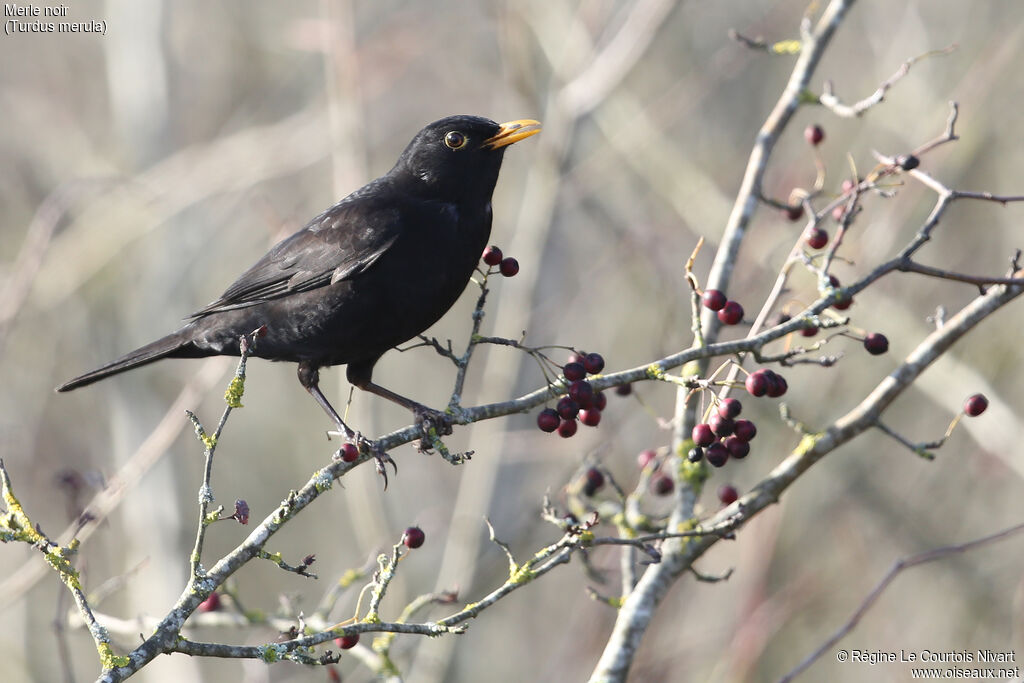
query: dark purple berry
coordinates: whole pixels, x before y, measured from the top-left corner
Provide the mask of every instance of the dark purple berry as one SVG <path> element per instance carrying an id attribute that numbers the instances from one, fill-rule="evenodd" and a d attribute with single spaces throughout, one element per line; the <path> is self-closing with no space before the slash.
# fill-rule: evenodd
<path id="1" fill-rule="evenodd" d="M 889 345 L 888 339 L 883 334 L 877 333 L 871 333 L 866 336 L 863 342 L 865 349 L 872 355 L 879 355 L 887 352 Z"/>
<path id="2" fill-rule="evenodd" d="M 585 475 L 584 494 L 588 496 L 592 496 L 603 487 L 605 480 L 604 474 L 598 468 L 592 467 L 586 471 Z"/>
<path id="3" fill-rule="evenodd" d="M 805 128 L 804 135 L 806 141 L 813 146 L 819 145 L 823 140 L 825 136 L 824 130 L 820 125 L 814 124 L 815 125 L 810 125 Z"/>
<path id="4" fill-rule="evenodd" d="M 603 391 L 597 391 L 594 395 L 593 403 L 593 407 L 599 411 L 603 411 L 607 405 L 607 398 Z"/>
<path id="5" fill-rule="evenodd" d="M 904 171 L 909 171 L 917 168 L 920 164 L 920 160 L 915 156 L 911 154 L 905 155 L 898 155 L 894 160 L 897 165 Z"/>
<path id="6" fill-rule="evenodd" d="M 735 418 L 742 412 L 742 403 L 738 400 L 734 398 L 726 398 L 719 403 L 718 410 L 719 415 L 725 418 Z"/>
<path id="7" fill-rule="evenodd" d="M 657 452 L 651 449 L 647 449 L 639 453 L 637 457 L 637 462 L 640 469 L 644 469 L 652 462 L 656 464 Z"/>
<path id="8" fill-rule="evenodd" d="M 745 381 L 745 387 L 750 395 L 757 397 L 764 396 L 767 392 L 768 386 L 768 382 L 763 370 L 758 370 L 748 375 Z"/>
<path id="9" fill-rule="evenodd" d="M 553 408 L 544 408 L 538 415 L 537 420 L 537 424 L 540 430 L 549 433 L 555 431 L 560 423 L 559 414 Z"/>
<path id="10" fill-rule="evenodd" d="M 605 362 L 602 356 L 597 353 L 589 353 L 584 357 L 583 364 L 587 373 L 592 374 L 600 373 L 605 368 Z"/>
<path id="11" fill-rule="evenodd" d="M 557 430 L 559 435 L 564 438 L 568 438 L 572 436 L 577 432 L 578 424 L 575 420 L 562 420 Z"/>
<path id="12" fill-rule="evenodd" d="M 601 419 L 601 412 L 594 408 L 581 410 L 579 413 L 579 421 L 588 426 L 596 427 L 599 423 Z"/>
<path id="13" fill-rule="evenodd" d="M 358 643 L 360 637 L 358 633 L 356 634 L 343 636 L 335 639 L 334 641 L 337 647 L 341 649 L 350 649 Z"/>
<path id="14" fill-rule="evenodd" d="M 496 266 L 500 264 L 503 258 L 502 252 L 500 248 L 492 245 L 486 248 L 483 253 L 482 258 L 485 264 L 489 266 Z"/>
<path id="15" fill-rule="evenodd" d="M 794 222 L 800 220 L 804 214 L 804 208 L 802 203 L 800 204 L 793 204 L 784 209 L 783 213 L 787 219 Z"/>
<path id="16" fill-rule="evenodd" d="M 756 427 L 753 422 L 745 419 L 735 420 L 734 433 L 735 437 L 741 440 L 749 442 L 755 437 L 757 432 Z"/>
<path id="17" fill-rule="evenodd" d="M 692 463 L 696 463 L 700 461 L 704 456 L 704 449 L 698 446 L 697 446 L 689 450 L 687 457 L 688 461 Z"/>
<path id="18" fill-rule="evenodd" d="M 829 240 L 829 235 L 825 230 L 819 227 L 814 227 L 807 231 L 804 236 L 806 244 L 813 249 L 820 249 L 826 246 Z"/>
<path id="19" fill-rule="evenodd" d="M 250 507 L 244 499 L 236 499 L 234 507 L 234 514 L 231 516 L 238 522 L 243 525 L 247 525 L 250 517 Z"/>
<path id="20" fill-rule="evenodd" d="M 716 437 L 715 436 L 711 426 L 708 424 L 702 423 L 694 426 L 691 435 L 695 443 L 699 446 L 704 447 L 708 446 L 714 442 Z"/>
<path id="21" fill-rule="evenodd" d="M 616 386 L 615 391 L 616 395 L 621 396 L 629 396 L 632 392 L 632 384 L 623 384 Z"/>
<path id="22" fill-rule="evenodd" d="M 716 467 L 721 467 L 727 462 L 729 455 L 728 449 L 720 441 L 716 441 L 705 449 L 705 454 L 709 463 Z"/>
<path id="23" fill-rule="evenodd" d="M 567 358 L 567 363 L 576 363 L 583 364 L 584 359 L 586 355 L 586 352 L 581 352 L 571 351 Z"/>
<path id="24" fill-rule="evenodd" d="M 344 444 L 340 449 L 340 456 L 342 461 L 347 462 L 352 462 L 359 458 L 359 451 L 357 446 L 350 442 Z"/>
<path id="25" fill-rule="evenodd" d="M 723 437 L 731 435 L 734 430 L 734 422 L 731 418 L 723 417 L 717 413 L 713 413 L 710 417 L 708 423 L 712 431 L 719 437 Z"/>
<path id="26" fill-rule="evenodd" d="M 988 399 L 982 394 L 978 393 L 971 396 L 965 401 L 963 410 L 966 415 L 974 417 L 981 414 L 988 408 Z"/>
<path id="27" fill-rule="evenodd" d="M 674 489 L 674 483 L 671 477 L 665 474 L 658 474 L 652 478 L 650 483 L 651 489 L 656 495 L 663 496 L 670 494 Z"/>
<path id="28" fill-rule="evenodd" d="M 734 301 L 728 301 L 724 307 L 717 313 L 719 320 L 726 325 L 734 325 L 739 323 L 743 320 L 744 311 L 741 305 Z"/>
<path id="29" fill-rule="evenodd" d="M 563 396 L 558 402 L 555 409 L 557 415 L 563 419 L 570 420 L 575 418 L 579 411 L 579 406 L 577 402 L 567 396 Z"/>
<path id="30" fill-rule="evenodd" d="M 730 436 L 723 441 L 723 445 L 727 448 L 731 457 L 738 459 L 744 458 L 749 454 L 750 448 L 749 443 L 735 436 Z"/>
<path id="31" fill-rule="evenodd" d="M 415 549 L 421 547 L 425 540 L 425 533 L 417 526 L 413 526 L 406 529 L 403 536 L 403 541 L 406 546 L 411 549 Z"/>
<path id="32" fill-rule="evenodd" d="M 729 505 L 739 499 L 739 495 L 737 489 L 733 486 L 729 484 L 725 484 L 720 486 L 717 493 L 719 499 L 723 505 Z"/>
<path id="33" fill-rule="evenodd" d="M 727 298 L 721 291 L 714 289 L 706 290 L 702 296 L 702 302 L 705 307 L 713 311 L 719 311 L 727 304 Z"/>
<path id="34" fill-rule="evenodd" d="M 500 261 L 499 269 L 501 274 L 506 277 L 514 277 L 519 271 L 519 265 L 517 260 L 512 257 L 506 257 Z"/>
<path id="35" fill-rule="evenodd" d="M 568 362 L 563 368 L 563 373 L 567 380 L 571 381 L 581 380 L 586 377 L 586 370 L 583 364 L 578 362 Z"/>
<path id="36" fill-rule="evenodd" d="M 581 408 L 588 408 L 592 405 L 594 397 L 594 392 L 591 384 L 585 380 L 572 381 L 568 389 L 568 397 L 575 401 Z"/>

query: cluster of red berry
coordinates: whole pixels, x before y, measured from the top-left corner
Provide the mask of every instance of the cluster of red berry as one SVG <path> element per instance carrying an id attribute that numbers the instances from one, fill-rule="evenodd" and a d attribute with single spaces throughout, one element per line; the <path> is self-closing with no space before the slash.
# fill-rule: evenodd
<path id="1" fill-rule="evenodd" d="M 566 394 L 560 398 L 555 408 L 545 408 L 538 414 L 537 425 L 544 432 L 557 432 L 564 438 L 572 437 L 577 431 L 578 422 L 591 426 L 597 426 L 601 419 L 601 413 L 607 404 L 607 398 L 602 391 L 595 391 L 586 376 L 601 373 L 605 365 L 603 357 L 597 353 L 574 353 L 570 355 L 569 360 L 562 368 L 564 377 L 569 383 Z"/>
<path id="2" fill-rule="evenodd" d="M 497 266 L 501 274 L 506 277 L 514 277 L 519 271 L 519 265 L 517 260 L 512 257 L 504 257 L 502 251 L 499 247 L 493 245 L 486 248 L 482 255 L 482 259 L 486 265 L 493 267 Z"/>
<path id="3" fill-rule="evenodd" d="M 733 325 L 738 324 L 743 320 L 744 312 L 742 307 L 739 303 L 727 299 L 725 295 L 721 291 L 714 289 L 709 289 L 704 292 L 702 296 L 702 302 L 705 307 L 715 312 L 716 310 L 718 319 L 725 325 Z"/>
<path id="4" fill-rule="evenodd" d="M 722 400 L 711 414 L 708 422 L 695 425 L 691 434 L 695 446 L 688 452 L 688 459 L 692 462 L 698 462 L 706 457 L 709 463 L 716 467 L 723 467 L 730 457 L 737 459 L 745 458 L 750 452 L 750 442 L 757 434 L 756 426 L 752 421 L 744 419 L 736 419 L 742 411 L 742 404 L 738 399 L 727 398 Z M 784 394 L 786 386 L 783 378 L 769 370 L 759 370 L 748 378 L 758 375 L 755 385 L 761 393 L 753 395 L 763 395 L 767 391 L 763 385 L 770 385 L 776 395 L 780 395 L 779 390 Z"/>

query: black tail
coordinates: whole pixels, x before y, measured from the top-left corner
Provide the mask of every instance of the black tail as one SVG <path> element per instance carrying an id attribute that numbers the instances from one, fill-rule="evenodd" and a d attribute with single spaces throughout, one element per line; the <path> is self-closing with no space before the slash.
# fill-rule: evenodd
<path id="1" fill-rule="evenodd" d="M 65 392 L 87 385 L 105 378 L 170 356 L 193 357 L 205 355 L 192 345 L 192 330 L 188 326 L 135 350 L 118 359 L 99 368 L 75 378 L 57 387 L 56 391 Z"/>

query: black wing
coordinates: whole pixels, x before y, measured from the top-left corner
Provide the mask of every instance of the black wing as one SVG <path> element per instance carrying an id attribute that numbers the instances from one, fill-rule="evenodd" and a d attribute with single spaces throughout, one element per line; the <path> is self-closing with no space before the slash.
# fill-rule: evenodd
<path id="1" fill-rule="evenodd" d="M 400 233 L 400 215 L 398 209 L 377 198 L 359 192 L 352 195 L 314 219 L 304 228 L 276 245 L 262 258 L 233 283 L 219 298 L 191 316 L 197 318 L 212 313 L 247 307 L 299 292 L 311 290 L 353 277 L 367 270 L 395 243 Z"/>

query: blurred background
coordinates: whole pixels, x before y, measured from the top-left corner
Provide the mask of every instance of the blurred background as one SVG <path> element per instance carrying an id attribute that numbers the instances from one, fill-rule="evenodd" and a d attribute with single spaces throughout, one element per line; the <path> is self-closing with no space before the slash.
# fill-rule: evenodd
<path id="1" fill-rule="evenodd" d="M 711 2 L 310 0 L 287 3 L 110 0 L 74 2 L 65 21 L 105 21 L 106 34 L 21 34 L 0 36 L 0 449 L 28 513 L 55 538 L 115 476 L 123 487 L 76 559 L 86 588 L 110 593 L 97 610 L 123 620 L 118 646 L 132 648 L 181 593 L 195 526 L 203 453 L 182 412 L 189 407 L 211 428 L 220 414 L 232 360 L 166 361 L 63 396 L 52 387 L 177 327 L 182 318 L 212 300 L 273 243 L 390 166 L 416 130 L 452 112 L 542 120 L 544 133 L 509 149 L 494 199 L 493 241 L 522 264 L 517 278 L 495 278 L 483 332 L 601 352 L 612 371 L 641 365 L 690 344 L 690 309 L 681 269 L 700 235 L 708 239 L 695 272 L 706 274 L 757 131 L 788 78 L 793 60 L 750 50 L 727 38 L 731 28 L 772 41 L 797 37 L 803 1 L 731 0 Z M 1024 513 L 1020 302 L 1013 303 L 956 346 L 886 413 L 886 422 L 915 442 L 938 438 L 967 395 L 981 390 L 992 400 L 988 414 L 963 423 L 934 462 L 925 462 L 883 435 L 868 434 L 826 458 L 731 542 L 720 543 L 698 563 L 704 573 L 735 572 L 727 583 L 677 582 L 644 640 L 631 675 L 637 681 L 761 681 L 782 676 L 844 622 L 896 558 L 977 537 L 1020 521 Z M 393 453 L 400 470 L 385 493 L 371 466 L 360 467 L 269 543 L 292 564 L 315 552 L 317 582 L 254 561 L 233 579 L 245 608 L 270 613 L 312 612 L 337 577 L 397 542 L 407 525 L 421 525 L 427 543 L 402 563 L 381 615 L 391 620 L 414 595 L 457 587 L 460 603 L 475 601 L 504 580 L 508 561 L 486 537 L 485 514 L 521 561 L 559 535 L 537 515 L 546 491 L 556 500 L 586 457 L 602 461 L 625 487 L 635 483 L 637 451 L 667 445 L 675 391 L 646 383 L 631 398 L 612 397 L 600 426 L 564 440 L 538 431 L 532 414 L 457 429 L 447 445 L 477 454 L 462 468 L 404 447 Z M 1024 193 L 1024 7 L 1018 3 L 864 0 L 852 9 L 811 84 L 816 93 L 827 78 L 847 103 L 866 97 L 909 58 L 956 43 L 957 51 L 920 62 L 866 116 L 844 121 L 815 106 L 801 109 L 775 151 L 765 191 L 777 199 L 814 182 L 813 156 L 801 133 L 807 123 L 823 125 L 828 197 L 852 171 L 874 166 L 871 151 L 900 154 L 942 133 L 951 99 L 960 102 L 959 141 L 924 157 L 922 168 L 956 189 Z M 610 632 L 615 613 L 587 597 L 584 586 L 618 592 L 618 554 L 602 548 L 589 557 L 608 583 L 588 579 L 577 559 L 489 609 L 459 638 L 398 637 L 392 656 L 409 681 L 586 680 Z M 840 647 L 872 650 L 1014 650 L 1024 658 L 1024 537 L 902 574 Z M 331 457 L 326 418 L 295 380 L 295 366 L 253 361 L 243 409 L 233 414 L 220 442 L 212 485 L 218 504 L 246 499 L 257 521 Z M 793 415 L 817 428 L 853 407 L 929 330 L 937 305 L 953 313 L 975 294 L 968 286 L 896 274 L 856 298 L 852 323 L 890 338 L 889 354 L 869 358 L 854 340 L 837 339 L 828 347 L 847 356 L 833 369 L 798 367 L 786 372 Z M 54 629 L 69 600 L 36 551 L 0 547 L 0 651 L 6 681 L 92 680 L 98 669 L 93 640 L 81 629 L 68 632 L 63 655 Z M 978 274 L 1000 274 L 1023 239 L 1024 205 L 954 204 L 920 257 L 927 264 Z M 891 199 L 869 198 L 834 270 L 850 281 L 907 244 L 935 197 L 912 183 Z M 762 207 L 748 235 L 729 296 L 756 313 L 802 225 Z M 145 681 L 323 681 L 324 669 L 174 656 L 156 659 L 138 678 Z M 722 482 L 747 491 L 797 443 L 768 402 L 744 402 L 760 429 L 751 456 L 714 473 L 701 500 L 710 512 Z M 471 367 L 465 405 L 504 400 L 542 385 L 537 365 L 514 349 L 481 349 Z M 446 405 L 455 375 L 446 360 L 422 348 L 384 356 L 374 378 L 435 408 Z M 348 415 L 363 433 L 376 436 L 408 424 L 407 412 L 357 391 Z M 907 666 L 838 664 L 830 653 L 812 667 L 804 680 L 906 680 Z M 430 334 L 465 345 L 475 294 L 469 292 Z M 277 637 L 272 628 L 210 629 L 192 631 L 196 639 L 260 645 Z M 210 530 L 204 560 L 209 566 L 252 528 L 224 521 Z M 338 406 L 349 398 L 342 369 L 324 371 L 322 385 Z M 356 657 L 346 656 L 337 668 L 349 682 L 372 678 Z M 788 300 L 812 301 L 812 278 L 798 275 Z M 345 593 L 332 615 L 344 620 L 354 609 L 355 590 Z"/>

